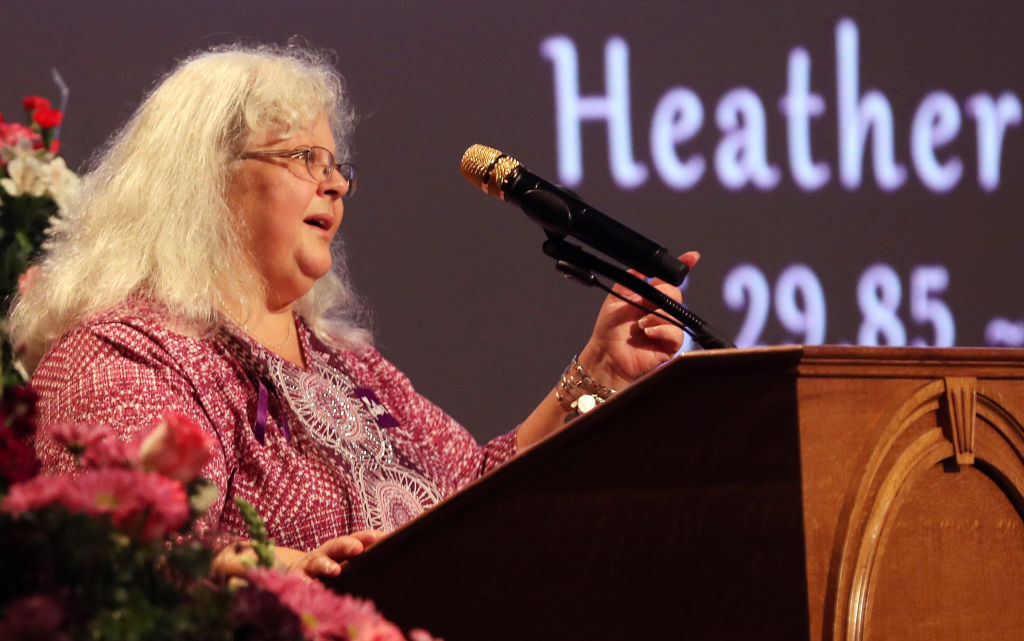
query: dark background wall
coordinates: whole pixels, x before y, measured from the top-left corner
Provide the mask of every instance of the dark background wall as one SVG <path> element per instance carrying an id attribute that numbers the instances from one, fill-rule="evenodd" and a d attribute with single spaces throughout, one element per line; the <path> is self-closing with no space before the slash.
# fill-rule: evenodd
<path id="1" fill-rule="evenodd" d="M 463 180 L 456 167 L 464 149 L 476 141 L 500 148 L 554 181 L 570 179 L 559 173 L 554 63 L 541 45 L 557 34 L 569 37 L 578 55 L 580 93 L 605 94 L 605 43 L 618 36 L 628 49 L 630 156 L 648 175 L 632 187 L 619 186 L 610 167 L 607 124 L 582 123 L 582 179 L 573 187 L 591 202 L 678 252 L 695 247 L 705 255 L 685 290 L 690 306 L 714 323 L 744 344 L 789 342 L 1024 345 L 1024 307 L 1019 279 L 1024 131 L 1012 113 L 1024 90 L 1020 33 L 1024 9 L 1018 2 L 871 3 L 867 2 L 517 2 L 206 2 L 143 3 L 119 1 L 8 3 L 2 13 L 5 57 L 0 67 L 0 110 L 8 120 L 21 118 L 20 97 L 30 93 L 59 98 L 49 72 L 55 67 L 71 89 L 61 150 L 73 168 L 125 120 L 146 90 L 179 59 L 197 49 L 235 40 L 284 42 L 294 34 L 335 53 L 361 120 L 354 137 L 361 193 L 348 204 L 342 232 L 357 285 L 373 307 L 378 346 L 429 396 L 483 438 L 505 431 L 526 415 L 585 341 L 601 296 L 562 281 L 539 250 L 543 235 L 517 210 L 482 195 Z M 883 95 L 892 113 L 894 158 L 907 172 L 898 188 L 883 188 L 874 172 L 874 143 L 866 143 L 859 187 L 841 183 L 836 27 L 846 18 L 857 34 L 856 106 L 870 89 Z M 652 153 L 652 121 L 659 103 L 672 88 L 687 88 L 703 108 L 703 122 L 695 134 L 661 144 L 679 159 L 702 158 L 705 173 L 691 188 L 670 187 Z M 825 109 L 808 121 L 811 159 L 828 166 L 829 180 L 811 191 L 797 185 L 789 136 L 796 125 L 779 106 L 787 92 L 790 55 L 800 47 L 810 62 L 809 84 Z M 968 105 L 977 93 L 1004 99 L 1006 127 L 998 155 L 999 183 L 985 187 L 979 180 L 978 120 Z M 772 185 L 728 187 L 715 163 L 721 146 L 743 138 L 733 164 L 763 157 L 777 172 Z M 960 163 L 963 175 L 942 193 L 927 185 L 912 147 L 915 118 L 921 139 L 941 166 Z M 921 105 L 930 94 L 960 123 L 944 136 L 942 116 Z M 729 107 L 742 93 L 747 109 L 730 124 Z M 188 149 L 168 149 L 186 163 Z M 695 115 L 676 113 L 676 124 Z"/>

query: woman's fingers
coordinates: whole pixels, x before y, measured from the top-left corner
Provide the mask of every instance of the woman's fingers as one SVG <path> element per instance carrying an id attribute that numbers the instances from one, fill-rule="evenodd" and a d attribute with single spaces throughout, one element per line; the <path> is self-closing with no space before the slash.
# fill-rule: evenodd
<path id="1" fill-rule="evenodd" d="M 304 569 L 305 573 L 310 577 L 329 576 L 337 576 L 342 571 L 342 564 L 322 554 L 312 554 L 308 560 Z"/>
<path id="2" fill-rule="evenodd" d="M 685 263 L 692 269 L 697 263 L 700 259 L 701 255 L 698 251 L 688 251 L 678 257 L 680 261 Z"/>
<path id="3" fill-rule="evenodd" d="M 315 550 L 321 553 L 330 559 L 339 561 L 351 558 L 363 552 L 366 546 L 358 537 L 348 535 L 335 538 L 328 541 Z"/>
<path id="4" fill-rule="evenodd" d="M 369 548 L 381 539 L 385 537 L 385 533 L 377 530 L 365 530 L 354 532 L 348 535 L 360 541 L 364 547 L 364 551 Z"/>
<path id="5" fill-rule="evenodd" d="M 381 532 L 372 530 L 365 530 L 332 539 L 309 553 L 305 562 L 304 572 L 310 576 L 337 576 L 341 571 L 348 560 L 362 553 L 385 535 Z"/>
<path id="6" fill-rule="evenodd" d="M 654 287 L 660 291 L 679 303 L 682 299 L 682 295 L 681 291 L 678 287 L 660 280 Z"/>
<path id="7" fill-rule="evenodd" d="M 308 578 L 337 576 L 341 571 L 348 560 L 360 554 L 384 537 L 384 533 L 373 530 L 366 530 L 331 539 L 319 547 L 308 552 L 280 546 L 274 546 L 276 565 L 280 568 L 299 573 Z M 213 561 L 213 568 L 215 573 L 226 578 L 243 575 L 256 564 L 257 559 L 250 543 L 242 541 L 224 548 Z"/>
<path id="8" fill-rule="evenodd" d="M 683 330 L 678 326 L 654 314 L 648 314 L 638 320 L 636 324 L 638 328 L 648 340 L 664 343 L 663 348 L 668 352 L 674 354 L 682 345 L 684 334 Z"/>

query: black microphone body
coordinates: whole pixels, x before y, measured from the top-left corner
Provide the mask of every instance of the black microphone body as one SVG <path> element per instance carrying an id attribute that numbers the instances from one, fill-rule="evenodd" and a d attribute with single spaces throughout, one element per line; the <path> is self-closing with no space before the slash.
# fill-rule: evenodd
<path id="1" fill-rule="evenodd" d="M 666 249 L 586 203 L 570 191 L 547 181 L 520 165 L 511 172 L 503 190 L 506 201 L 517 205 L 548 232 L 562 237 L 569 235 L 648 276 L 655 276 L 675 285 L 681 285 L 690 268 L 674 256 Z"/>
<path id="2" fill-rule="evenodd" d="M 675 285 L 681 285 L 690 268 L 661 246 L 586 203 L 571 191 L 547 181 L 528 170 L 516 160 L 495 149 L 481 145 L 474 145 L 465 151 L 460 167 L 465 177 L 482 188 L 486 193 L 517 205 L 551 235 L 560 238 L 572 236 L 608 256 L 648 276 L 658 277 Z"/>
<path id="3" fill-rule="evenodd" d="M 673 256 L 664 248 L 584 202 L 574 192 L 553 184 L 529 171 L 513 158 L 493 148 L 477 144 L 467 149 L 460 163 L 460 169 L 465 178 L 489 195 L 517 205 L 546 231 L 550 239 L 544 243 L 544 252 L 558 260 L 559 269 L 587 284 L 595 284 L 595 273 L 609 277 L 666 311 L 705 349 L 735 347 L 733 343 L 716 332 L 692 312 L 648 283 L 564 240 L 565 236 L 572 236 L 593 248 L 647 276 L 656 277 L 677 286 L 682 283 L 690 267 Z"/>

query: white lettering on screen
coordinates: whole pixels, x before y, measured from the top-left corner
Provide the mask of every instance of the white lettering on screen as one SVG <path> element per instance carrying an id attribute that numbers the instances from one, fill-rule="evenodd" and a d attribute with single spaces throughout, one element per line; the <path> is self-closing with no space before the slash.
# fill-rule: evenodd
<path id="1" fill-rule="evenodd" d="M 559 177 L 567 186 L 581 185 L 583 178 L 582 125 L 587 122 L 606 126 L 608 138 L 608 160 L 613 180 L 621 188 L 634 189 L 644 185 L 652 175 L 646 163 L 634 155 L 632 110 L 628 43 L 619 36 L 608 38 L 604 48 L 604 94 L 581 95 L 577 46 L 568 35 L 546 37 L 540 46 L 541 55 L 552 62 Z M 863 90 L 860 69 L 860 35 L 855 21 L 841 18 L 835 27 L 835 107 L 838 126 L 835 165 L 841 186 L 851 191 L 864 187 L 865 153 L 870 143 L 870 175 L 880 190 L 896 191 L 908 181 L 907 166 L 897 158 L 897 140 L 902 133 L 887 95 L 880 89 Z M 771 161 L 765 101 L 748 87 L 738 86 L 724 92 L 714 108 L 715 122 L 721 136 L 714 151 L 714 172 L 720 184 L 730 190 L 776 188 L 782 180 L 782 170 Z M 648 133 L 650 155 L 656 174 L 667 187 L 682 191 L 695 187 L 707 174 L 707 154 L 691 146 L 705 124 L 705 106 L 696 88 L 675 85 L 664 92 L 653 107 Z M 906 149 L 917 178 L 929 190 L 941 194 L 956 188 L 964 177 L 964 160 L 955 155 L 940 153 L 962 134 L 963 118 L 958 100 L 946 91 L 933 90 L 920 99 L 906 133 Z M 813 123 L 829 109 L 825 97 L 811 89 L 811 53 L 797 45 L 788 55 L 786 93 L 776 103 L 786 122 L 786 152 L 791 178 L 800 189 L 811 192 L 824 188 L 831 179 L 832 169 L 827 160 L 813 158 L 812 145 Z M 1006 90 L 997 97 L 980 91 L 965 99 L 962 109 L 974 122 L 977 151 L 977 182 L 983 191 L 994 192 L 1000 183 L 1003 145 L 1008 129 L 1021 124 L 1022 106 L 1017 94 Z"/>
<path id="2" fill-rule="evenodd" d="M 986 93 L 976 93 L 968 99 L 965 108 L 969 115 L 977 120 L 978 182 L 985 191 L 994 191 L 998 186 L 1000 177 L 1002 145 L 1007 125 L 1020 125 L 1022 113 L 1022 106 L 1019 98 L 1013 93 L 1005 92 L 996 100 Z"/>
<path id="3" fill-rule="evenodd" d="M 647 168 L 632 158 L 632 131 L 630 109 L 630 85 L 628 67 L 628 47 L 622 38 L 610 38 L 605 47 L 605 95 L 580 96 L 577 52 L 574 44 L 568 37 L 556 36 L 545 40 L 541 50 L 555 64 L 555 88 L 557 107 L 557 123 L 559 147 L 559 172 L 562 181 L 570 185 L 578 184 L 582 179 L 582 158 L 581 125 L 585 120 L 604 120 L 608 127 L 608 149 L 613 177 L 620 187 L 628 189 L 638 187 L 646 182 L 648 174 Z"/>
<path id="4" fill-rule="evenodd" d="M 695 92 L 685 87 L 678 87 L 670 90 L 663 95 L 655 109 L 651 124 L 650 133 L 651 151 L 655 167 L 664 182 L 671 187 L 678 190 L 685 190 L 694 186 L 702 177 L 705 171 L 706 163 L 703 157 L 696 153 L 691 154 L 684 160 L 679 157 L 677 150 L 678 145 L 689 140 L 698 133 L 703 124 L 704 116 L 703 105 Z"/>
<path id="5" fill-rule="evenodd" d="M 724 134 L 715 152 L 715 167 L 719 178 L 726 187 L 737 191 L 750 183 L 762 190 L 770 190 L 778 184 L 781 171 L 767 162 L 767 150 L 766 119 L 763 106 L 755 91 L 741 87 L 727 92 L 719 102 L 716 111 L 716 123 Z"/>
<path id="6" fill-rule="evenodd" d="M 931 190 L 940 193 L 950 191 L 959 181 L 963 172 L 963 165 L 961 159 L 954 156 L 941 163 L 935 153 L 936 149 L 951 142 L 959 133 L 961 125 L 961 115 L 955 99 L 946 92 L 936 91 L 927 95 L 922 101 L 914 116 L 911 132 L 912 156 L 917 173 L 922 182 Z"/>
<path id="7" fill-rule="evenodd" d="M 842 185 L 851 190 L 860 187 L 864 151 L 868 134 L 872 132 L 873 168 L 877 183 L 883 190 L 890 191 L 900 188 L 906 179 L 906 168 L 895 161 L 893 116 L 889 101 L 882 92 L 871 90 L 859 95 L 859 34 L 855 25 L 851 20 L 841 20 L 836 31 L 837 106 L 839 127 L 839 172 Z"/>
<path id="8" fill-rule="evenodd" d="M 809 53 L 801 47 L 796 47 L 790 53 L 788 65 L 787 94 L 780 99 L 779 109 L 787 118 L 787 138 L 790 167 L 794 180 L 800 188 L 806 191 L 814 191 L 821 188 L 828 182 L 831 172 L 827 163 L 813 160 L 811 147 L 810 126 L 811 119 L 824 115 L 826 107 L 824 98 L 819 94 L 810 92 L 810 77 L 811 61 Z"/>

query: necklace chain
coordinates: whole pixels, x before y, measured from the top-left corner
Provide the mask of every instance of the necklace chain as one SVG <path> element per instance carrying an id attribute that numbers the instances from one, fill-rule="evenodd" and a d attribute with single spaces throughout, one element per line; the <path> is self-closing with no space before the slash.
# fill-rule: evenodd
<path id="1" fill-rule="evenodd" d="M 266 348 L 273 352 L 276 352 L 286 346 L 290 341 L 295 330 L 295 326 L 294 319 L 291 319 L 288 325 L 288 330 L 284 339 L 282 342 L 276 345 L 270 345 L 266 342 L 256 337 L 252 332 L 246 323 L 242 323 L 241 326 L 242 330 Z"/>

